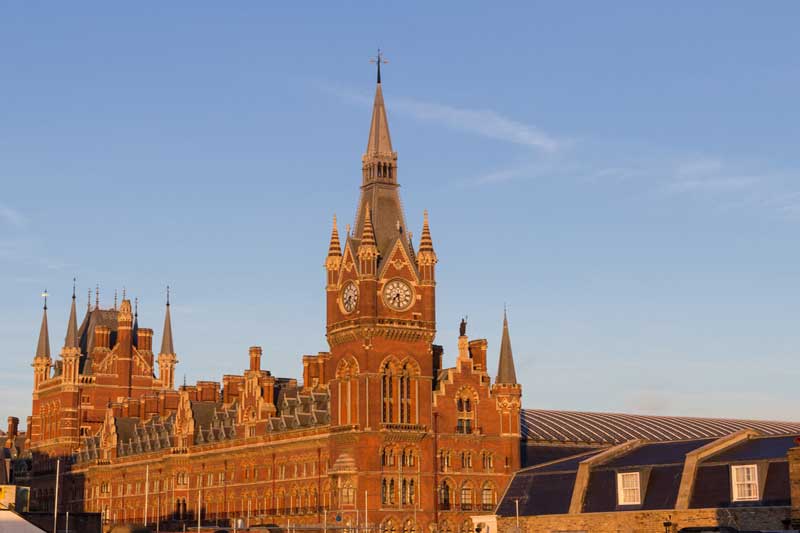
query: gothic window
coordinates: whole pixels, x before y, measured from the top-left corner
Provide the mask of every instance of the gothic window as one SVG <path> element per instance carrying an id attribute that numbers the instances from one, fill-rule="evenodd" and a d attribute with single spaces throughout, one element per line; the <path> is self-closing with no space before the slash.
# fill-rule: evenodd
<path id="1" fill-rule="evenodd" d="M 472 467 L 472 456 L 471 452 L 467 451 L 461 453 L 461 465 L 462 469 L 471 469 Z"/>
<path id="2" fill-rule="evenodd" d="M 482 454 L 482 459 L 483 469 L 487 471 L 492 470 L 493 466 L 493 453 L 484 451 Z"/>
<path id="3" fill-rule="evenodd" d="M 381 502 L 384 506 L 385 505 L 389 504 L 388 481 L 384 478 L 381 483 Z"/>
<path id="4" fill-rule="evenodd" d="M 416 459 L 415 458 L 415 454 L 413 449 L 406 449 L 408 450 L 403 450 L 402 455 L 402 460 L 401 464 L 405 467 L 414 467 Z"/>
<path id="5" fill-rule="evenodd" d="M 411 423 L 411 375 L 409 363 L 403 364 L 402 373 L 399 380 L 400 410 L 400 423 Z"/>
<path id="6" fill-rule="evenodd" d="M 492 485 L 488 482 L 483 485 L 481 493 L 481 498 L 482 510 L 487 511 L 491 510 L 494 505 L 494 490 Z"/>
<path id="7" fill-rule="evenodd" d="M 342 505 L 353 505 L 355 501 L 355 490 L 350 482 L 346 482 L 342 488 Z"/>
<path id="8" fill-rule="evenodd" d="M 462 522 L 460 532 L 463 533 L 472 533 L 473 529 L 472 528 L 472 521 L 468 519 Z"/>
<path id="9" fill-rule="evenodd" d="M 356 424 L 357 394 L 357 379 L 359 372 L 358 364 L 354 359 L 350 358 L 349 359 L 340 361 L 337 370 L 337 379 L 339 380 L 338 391 L 339 415 L 339 424 Z"/>
<path id="10" fill-rule="evenodd" d="M 447 480 L 443 480 L 440 484 L 439 491 L 439 508 L 442 510 L 447 510 L 451 509 L 452 495 L 452 486 Z"/>
<path id="11" fill-rule="evenodd" d="M 451 452 L 448 450 L 440 450 L 440 469 L 445 472 L 451 468 Z"/>
<path id="12" fill-rule="evenodd" d="M 394 450 L 389 447 L 383 449 L 381 458 L 382 466 L 394 466 L 395 462 Z"/>
<path id="13" fill-rule="evenodd" d="M 451 525 L 449 521 L 445 520 L 441 524 L 439 529 L 440 533 L 453 533 L 452 525 Z"/>
<path id="14" fill-rule="evenodd" d="M 414 522 L 410 519 L 409 519 L 404 522 L 403 531 L 403 533 L 416 533 L 416 527 Z"/>
<path id="15" fill-rule="evenodd" d="M 382 418 L 384 423 L 393 423 L 393 372 L 389 362 L 388 362 L 383 366 L 382 373 Z"/>
<path id="16" fill-rule="evenodd" d="M 473 498 L 473 494 L 472 487 L 465 483 L 461 489 L 461 510 L 472 510 Z"/>
<path id="17" fill-rule="evenodd" d="M 393 520 L 389 519 L 382 525 L 381 532 L 382 533 L 397 533 L 396 531 L 396 527 Z"/>
<path id="18" fill-rule="evenodd" d="M 474 407 L 472 397 L 469 391 L 463 391 L 456 400 L 457 414 L 457 422 L 456 433 L 469 434 L 473 433 L 474 419 Z"/>

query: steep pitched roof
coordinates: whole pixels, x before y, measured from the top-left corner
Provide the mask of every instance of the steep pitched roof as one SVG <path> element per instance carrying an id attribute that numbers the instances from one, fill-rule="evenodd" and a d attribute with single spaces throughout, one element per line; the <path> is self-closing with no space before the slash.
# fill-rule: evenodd
<path id="1" fill-rule="evenodd" d="M 503 329 L 497 374 L 496 379 L 496 383 L 501 384 L 517 384 L 515 369 L 509 332 L 507 315 L 504 311 Z"/>
<path id="2" fill-rule="evenodd" d="M 73 292 L 70 312 L 65 339 L 64 348 L 75 348 L 79 347 L 78 340 L 79 342 L 76 312 L 76 301 L 74 291 Z"/>
<path id="3" fill-rule="evenodd" d="M 367 155 L 392 154 L 393 152 L 386 111 L 382 91 L 380 80 L 376 86 L 370 130 L 367 148 Z"/>
<path id="4" fill-rule="evenodd" d="M 36 357 L 40 357 L 49 358 L 51 354 L 50 349 L 47 314 L 47 308 L 45 304 L 42 319 L 36 353 Z"/>
<path id="5" fill-rule="evenodd" d="M 160 354 L 175 354 L 172 334 L 171 322 L 170 305 L 168 299 L 166 306 L 166 310 Z"/>

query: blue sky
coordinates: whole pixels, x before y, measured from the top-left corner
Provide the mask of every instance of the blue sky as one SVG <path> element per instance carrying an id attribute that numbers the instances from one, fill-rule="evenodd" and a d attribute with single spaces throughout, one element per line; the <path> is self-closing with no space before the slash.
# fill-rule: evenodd
<path id="1" fill-rule="evenodd" d="M 380 45 L 389 59 L 383 82 L 407 218 L 417 234 L 427 207 L 439 260 L 438 340 L 452 364 L 459 318 L 468 314 L 470 336 L 488 338 L 495 366 L 504 302 L 508 304 L 513 346 L 527 407 L 796 420 L 800 309 L 797 235 L 800 224 L 798 87 L 800 83 L 800 5 L 793 2 L 714 2 L 670 4 L 561 2 L 485 3 L 323 3 L 301 7 L 262 2 L 191 2 L 148 4 L 10 2 L 0 7 L 0 342 L 5 358 L 1 417 L 30 413 L 31 367 L 41 313 L 40 291 L 49 288 L 52 350 L 57 353 L 63 341 L 72 277 L 76 275 L 81 307 L 88 288 L 100 283 L 103 305 L 111 305 L 115 288 L 139 297 L 141 323 L 162 333 L 164 285 L 171 284 L 179 380 L 216 379 L 246 367 L 248 345 L 264 346 L 264 365 L 278 375 L 300 375 L 301 355 L 324 350 L 324 257 L 334 212 L 344 226 L 354 216 L 375 81 L 369 58 Z"/>

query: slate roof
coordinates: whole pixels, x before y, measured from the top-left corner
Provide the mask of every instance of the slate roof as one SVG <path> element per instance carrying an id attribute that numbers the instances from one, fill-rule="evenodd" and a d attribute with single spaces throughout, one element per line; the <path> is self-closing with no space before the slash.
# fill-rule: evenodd
<path id="1" fill-rule="evenodd" d="M 623 510 L 665 510 L 674 509 L 680 487 L 686 454 L 717 440 L 709 438 L 687 440 L 644 443 L 591 466 L 588 479 L 582 512 L 612 512 L 622 510 L 617 503 L 616 475 L 620 472 L 642 472 L 642 503 L 636 506 L 625 506 Z M 724 508 L 738 505 L 731 498 L 730 464 L 752 462 L 765 469 L 765 482 L 759 500 L 746 502 L 748 506 L 790 506 L 790 490 L 787 451 L 798 444 L 794 435 L 778 435 L 752 437 L 707 458 L 699 464 L 690 501 L 690 508 Z M 499 503 L 495 513 L 501 516 L 514 516 L 518 499 L 520 516 L 524 516 L 568 513 L 579 464 L 603 451 L 598 449 L 555 461 L 522 469 L 515 474 Z"/>
<path id="2" fill-rule="evenodd" d="M 743 429 L 754 429 L 766 435 L 800 434 L 800 422 L 682 417 L 548 410 L 523 409 L 521 413 L 522 439 L 532 442 L 559 442 L 605 444 L 616 444 L 634 439 L 656 441 L 718 438 Z"/>

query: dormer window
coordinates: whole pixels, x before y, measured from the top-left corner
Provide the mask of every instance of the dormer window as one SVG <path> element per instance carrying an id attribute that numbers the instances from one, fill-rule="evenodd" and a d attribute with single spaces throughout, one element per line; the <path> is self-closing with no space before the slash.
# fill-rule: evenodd
<path id="1" fill-rule="evenodd" d="M 753 501 L 759 499 L 758 476 L 757 465 L 733 465 L 731 468 L 732 493 L 734 502 L 741 501 Z"/>
<path id="2" fill-rule="evenodd" d="M 640 477 L 640 472 L 617 473 L 618 505 L 641 505 L 641 500 Z"/>

